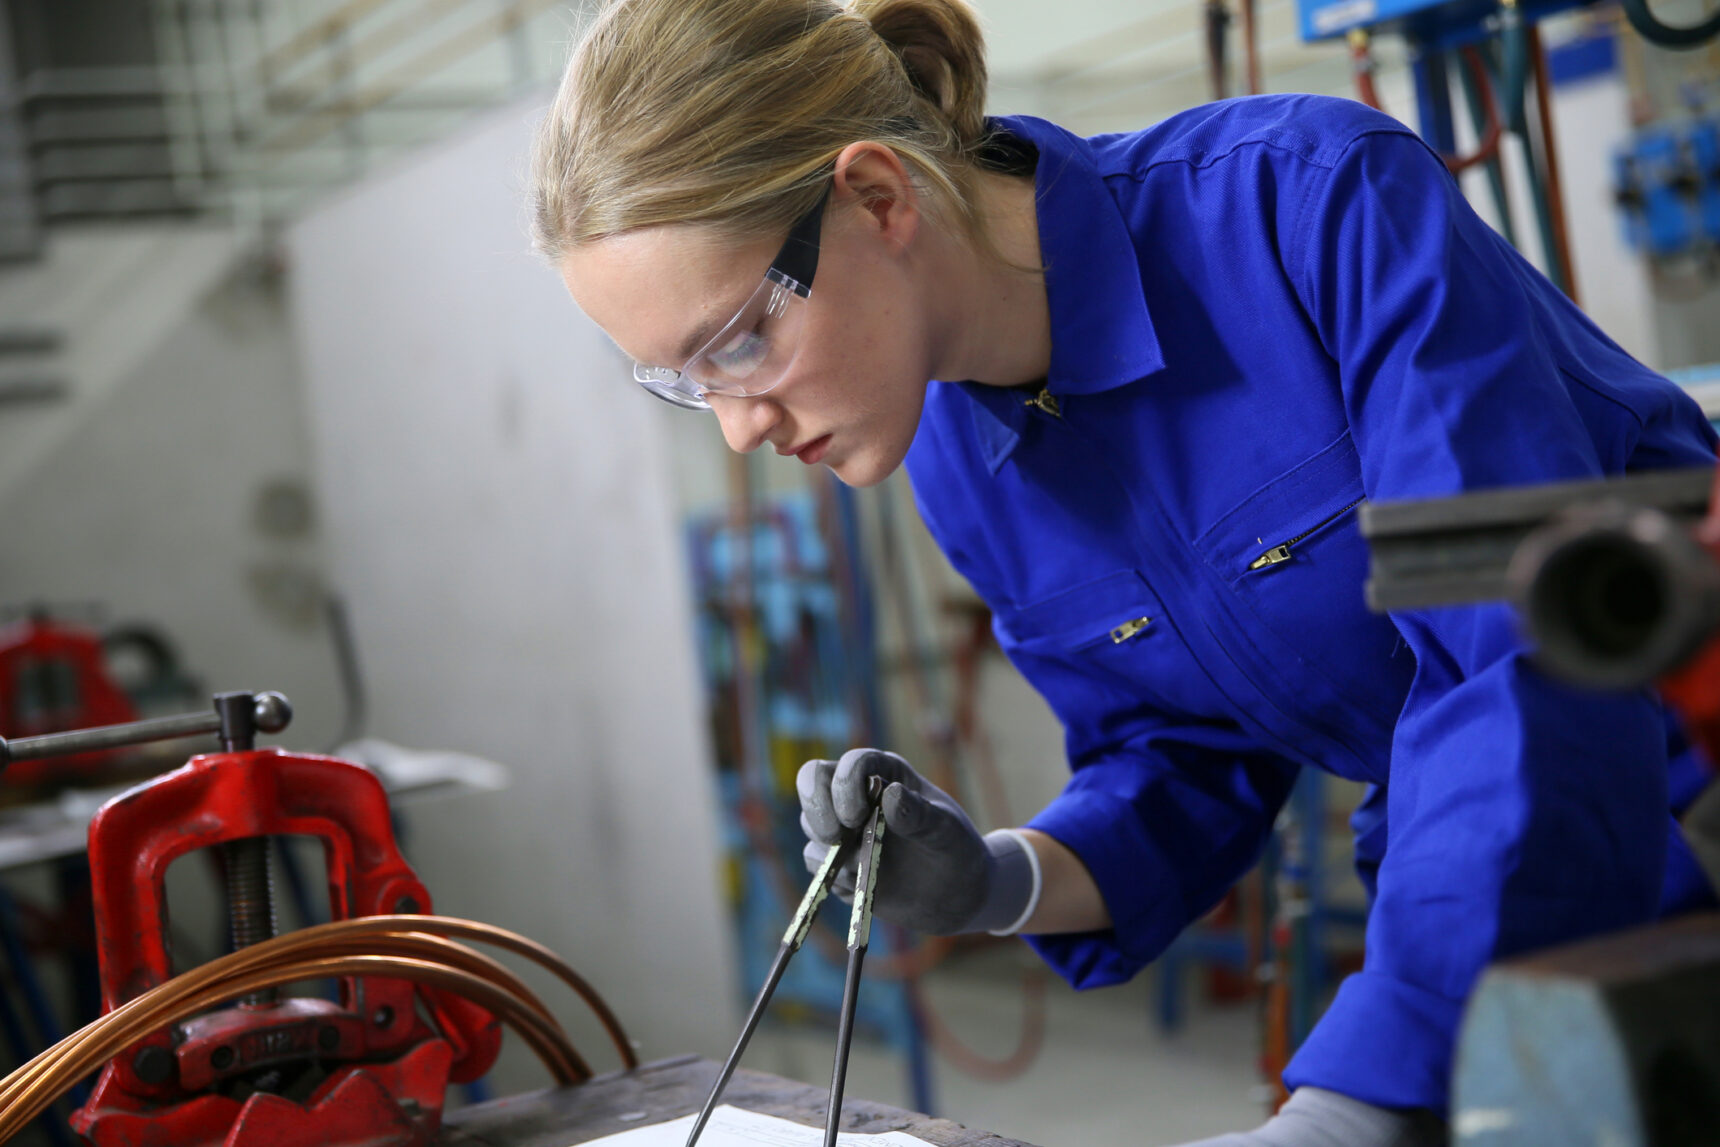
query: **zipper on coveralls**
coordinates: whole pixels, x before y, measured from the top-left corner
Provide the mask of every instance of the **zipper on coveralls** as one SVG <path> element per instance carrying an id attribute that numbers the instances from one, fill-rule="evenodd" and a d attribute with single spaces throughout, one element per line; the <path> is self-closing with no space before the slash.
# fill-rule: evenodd
<path id="1" fill-rule="evenodd" d="M 1288 561 L 1292 558 L 1292 547 L 1304 540 L 1361 505 L 1365 498 L 1360 498 L 1289 540 L 1267 550 L 1254 560 L 1247 568 L 1251 571 L 1262 569 Z"/>
<path id="2" fill-rule="evenodd" d="M 1121 644 L 1129 640 L 1145 630 L 1151 625 L 1153 618 L 1144 616 L 1130 620 L 1111 629 L 1108 635 L 1113 644 Z"/>

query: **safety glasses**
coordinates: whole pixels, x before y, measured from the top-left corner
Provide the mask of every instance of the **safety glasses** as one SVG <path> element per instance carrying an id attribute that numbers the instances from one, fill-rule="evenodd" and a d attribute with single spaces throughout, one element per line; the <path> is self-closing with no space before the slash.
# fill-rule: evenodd
<path id="1" fill-rule="evenodd" d="M 736 315 L 678 369 L 634 364 L 633 378 L 658 398 L 685 409 L 710 410 L 706 395 L 752 397 L 767 393 L 783 379 L 799 348 L 806 307 L 818 261 L 823 211 L 829 195 L 828 184 L 817 202 L 796 222 L 758 287 Z"/>

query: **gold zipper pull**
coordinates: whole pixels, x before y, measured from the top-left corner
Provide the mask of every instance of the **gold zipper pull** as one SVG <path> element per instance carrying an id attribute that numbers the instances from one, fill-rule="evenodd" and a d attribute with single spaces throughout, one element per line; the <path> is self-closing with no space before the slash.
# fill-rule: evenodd
<path id="1" fill-rule="evenodd" d="M 1252 571 L 1283 563 L 1291 559 L 1291 550 L 1289 544 L 1283 544 L 1268 550 L 1249 565 L 1248 569 Z"/>
<path id="2" fill-rule="evenodd" d="M 1120 644 L 1132 638 L 1149 627 L 1152 621 L 1151 617 L 1140 617 L 1126 622 L 1114 628 L 1110 632 L 1111 641 L 1116 644 Z"/>
<path id="3" fill-rule="evenodd" d="M 1035 407 L 1054 417 L 1061 418 L 1059 402 L 1050 391 L 1048 385 L 1031 398 L 1025 399 L 1025 404 L 1030 407 Z"/>

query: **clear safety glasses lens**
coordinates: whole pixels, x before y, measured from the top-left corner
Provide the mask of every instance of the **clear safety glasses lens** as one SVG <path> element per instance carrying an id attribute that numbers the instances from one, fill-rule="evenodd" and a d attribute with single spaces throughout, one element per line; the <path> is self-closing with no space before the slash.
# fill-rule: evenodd
<path id="1" fill-rule="evenodd" d="M 766 393 L 782 380 L 799 347 L 810 289 L 773 267 L 737 315 L 678 371 L 635 364 L 634 378 L 659 398 L 687 409 L 709 409 L 706 394 L 751 398 Z"/>
<path id="2" fill-rule="evenodd" d="M 735 396 L 755 396 L 765 392 L 780 382 L 799 345 L 799 334 L 804 323 L 807 290 L 773 269 L 734 319 L 684 366 L 681 373 L 710 393 Z"/>

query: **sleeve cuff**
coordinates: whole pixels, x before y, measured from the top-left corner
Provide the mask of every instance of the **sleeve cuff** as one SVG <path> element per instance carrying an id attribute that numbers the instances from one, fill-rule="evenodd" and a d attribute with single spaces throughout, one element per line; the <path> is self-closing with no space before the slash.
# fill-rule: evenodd
<path id="1" fill-rule="evenodd" d="M 997 891 L 990 897 L 977 922 L 969 927 L 973 930 L 983 930 L 1000 937 L 1016 935 L 1037 911 L 1043 888 L 1043 873 L 1041 861 L 1031 842 L 1018 829 L 1002 828 L 987 834 L 984 839 L 997 866 L 993 872 L 993 887 L 1004 883 L 1012 887 L 1002 898 L 1007 905 L 1009 923 L 995 923 L 990 919 L 996 906 L 988 901 L 998 898 Z"/>
<path id="2" fill-rule="evenodd" d="M 1443 1115 L 1447 1109 L 1456 1038 L 1464 1004 L 1382 974 L 1364 971 L 1346 978 L 1329 1008 L 1283 1072 L 1287 1088 L 1314 1086 L 1341 1093 L 1377 1106 L 1400 1109 L 1427 1108 Z"/>
<path id="3" fill-rule="evenodd" d="M 1095 932 L 1025 936 L 1030 945 L 1052 969 L 1078 989 L 1106 986 L 1127 981 L 1163 952 L 1186 922 L 1181 917 L 1175 879 L 1145 831 L 1139 816 L 1127 802 L 1096 792 L 1066 792 L 1025 826 L 1050 836 L 1075 852 L 1095 881 L 1113 923 L 1111 929 Z"/>

